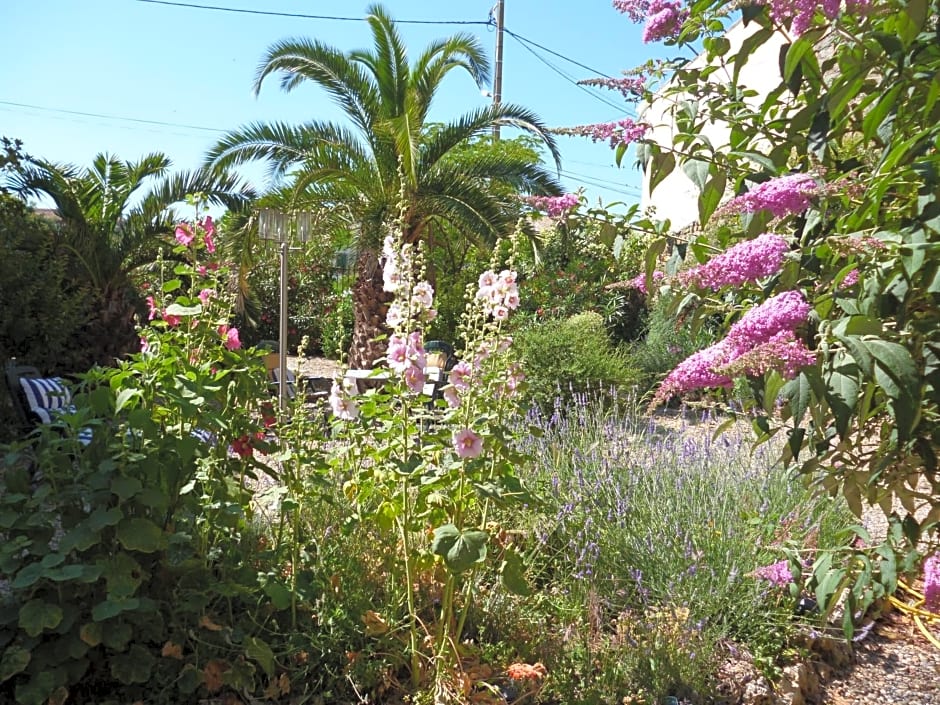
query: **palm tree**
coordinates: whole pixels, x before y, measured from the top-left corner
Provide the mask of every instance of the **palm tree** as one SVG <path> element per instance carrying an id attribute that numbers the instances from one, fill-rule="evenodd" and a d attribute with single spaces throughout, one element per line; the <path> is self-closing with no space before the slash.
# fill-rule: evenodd
<path id="1" fill-rule="evenodd" d="M 184 200 L 188 194 L 202 193 L 207 202 L 236 209 L 246 207 L 254 198 L 253 192 L 232 176 L 200 169 L 194 172 L 169 173 L 171 162 L 164 154 L 152 153 L 135 162 L 123 161 L 112 155 L 98 153 L 89 169 L 27 157 L 7 179 L 11 190 L 24 198 L 45 195 L 52 199 L 62 223 L 60 237 L 76 263 L 75 278 L 89 286 L 96 300 L 97 320 L 89 322 L 89 337 L 100 346 L 91 356 L 94 361 L 102 362 L 133 349 L 137 343 L 133 322 L 133 315 L 139 307 L 139 298 L 132 280 L 134 272 L 154 262 L 174 227 L 173 205 Z"/>
<path id="2" fill-rule="evenodd" d="M 453 68 L 467 71 L 479 87 L 488 84 L 489 65 L 478 39 L 462 33 L 432 43 L 409 65 L 406 49 L 392 19 L 381 6 L 371 6 L 367 19 L 373 35 L 373 49 L 344 52 L 315 40 L 293 39 L 271 45 L 259 68 L 254 87 L 256 95 L 267 77 L 280 72 L 282 88 L 288 92 L 309 81 L 324 88 L 345 114 L 351 125 L 314 120 L 297 126 L 281 123 L 249 125 L 225 136 L 209 152 L 206 163 L 218 168 L 261 159 L 268 160 L 273 178 L 292 177 L 293 195 L 299 207 L 324 209 L 340 220 L 347 219 L 357 234 L 357 275 L 354 293 L 356 315 L 349 363 L 357 367 L 370 367 L 383 351 L 375 339 L 383 327 L 387 295 L 383 292 L 378 253 L 384 227 L 398 212 L 402 198 L 406 208 L 402 222 L 405 238 L 414 243 L 446 231 L 435 224 L 486 242 L 510 230 L 518 212 L 504 190 L 490 188 L 494 181 L 510 185 L 515 193 L 558 194 L 561 188 L 547 171 L 532 160 L 490 153 L 459 160 L 448 158 L 458 146 L 491 130 L 495 124 L 518 127 L 541 138 L 558 165 L 560 159 L 555 141 L 535 114 L 516 105 L 502 104 L 477 109 L 443 125 L 430 125 L 427 115 L 441 82 Z"/>

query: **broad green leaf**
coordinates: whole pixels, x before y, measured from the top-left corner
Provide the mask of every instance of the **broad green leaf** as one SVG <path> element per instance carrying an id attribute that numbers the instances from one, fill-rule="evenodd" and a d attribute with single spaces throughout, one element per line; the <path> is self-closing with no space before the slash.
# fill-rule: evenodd
<path id="1" fill-rule="evenodd" d="M 692 182 L 701 193 L 703 191 L 708 180 L 711 166 L 709 162 L 701 159 L 690 158 L 683 161 L 682 165 L 682 169 L 685 174 Z"/>
<path id="2" fill-rule="evenodd" d="M 142 484 L 140 480 L 136 478 L 118 475 L 111 480 L 111 490 L 122 502 L 126 501 L 142 490 Z"/>
<path id="3" fill-rule="evenodd" d="M 36 583 L 39 579 L 43 577 L 46 569 L 38 562 L 34 562 L 26 566 L 18 572 L 10 586 L 15 589 L 22 589 L 30 586 Z"/>
<path id="4" fill-rule="evenodd" d="M 725 192 L 727 178 L 724 172 L 720 172 L 706 184 L 700 195 L 698 200 L 699 220 L 700 225 L 704 228 L 708 221 L 720 204 Z"/>
<path id="5" fill-rule="evenodd" d="M 155 658 L 151 652 L 137 644 L 130 646 L 129 652 L 116 654 L 110 657 L 110 666 L 111 674 L 120 682 L 125 684 L 146 683 L 150 680 Z"/>
<path id="6" fill-rule="evenodd" d="M 115 555 L 99 562 L 106 585 L 108 595 L 115 598 L 131 597 L 142 583 L 144 572 L 139 563 L 126 553 L 120 552 Z"/>
<path id="7" fill-rule="evenodd" d="M 31 655 L 30 651 L 14 644 L 9 646 L 4 652 L 2 658 L 0 658 L 0 683 L 4 682 L 13 676 L 25 670 L 31 659 Z"/>
<path id="8" fill-rule="evenodd" d="M 521 557 L 515 551 L 510 548 L 506 552 L 503 562 L 500 568 L 500 580 L 502 585 L 511 593 L 522 596 L 527 596 L 532 594 L 532 588 L 528 583 L 525 576 L 525 567 Z"/>
<path id="9" fill-rule="evenodd" d="M 450 524 L 435 528 L 433 535 L 432 552 L 436 555 L 441 556 L 449 569 L 455 573 L 465 572 L 475 565 L 485 560 L 487 552 L 488 533 L 478 530 L 468 530 L 460 531 L 455 525 Z"/>
<path id="10" fill-rule="evenodd" d="M 179 279 L 173 279 L 167 281 L 163 284 L 162 289 L 164 293 L 170 293 L 179 289 L 182 287 L 182 281 Z"/>
<path id="11" fill-rule="evenodd" d="M 132 389 L 126 388 L 121 390 L 117 396 L 115 404 L 116 403 L 115 412 L 120 412 L 133 398 L 141 396 L 141 391 L 137 389 Z"/>
<path id="12" fill-rule="evenodd" d="M 649 190 L 651 194 L 659 184 L 672 173 L 676 165 L 676 160 L 674 154 L 670 151 L 655 151 L 649 163 L 650 176 L 649 181 Z"/>
<path id="13" fill-rule="evenodd" d="M 165 314 L 183 317 L 190 316 L 199 316 L 203 310 L 202 304 L 198 304 L 191 306 L 185 306 L 175 303 L 167 306 Z"/>
<path id="14" fill-rule="evenodd" d="M 79 632 L 79 636 L 83 642 L 92 647 L 98 646 L 102 641 L 104 626 L 99 622 L 91 622 L 82 625 Z"/>
<path id="15" fill-rule="evenodd" d="M 245 652 L 248 657 L 258 662 L 268 677 L 273 677 L 275 669 L 275 660 L 273 652 L 270 646 L 265 642 L 260 639 L 248 636 L 245 640 Z"/>
<path id="16" fill-rule="evenodd" d="M 889 115 L 896 110 L 897 99 L 904 85 L 899 82 L 882 94 L 874 106 L 865 116 L 862 123 L 864 136 L 866 140 L 870 140 Z"/>
<path id="17" fill-rule="evenodd" d="M 270 599 L 274 607 L 281 610 L 289 608 L 292 600 L 292 593 L 286 586 L 279 582 L 271 581 L 264 586 L 263 591 Z"/>
<path id="18" fill-rule="evenodd" d="M 92 617 L 95 621 L 100 622 L 110 619 L 124 612 L 138 609 L 141 601 L 137 598 L 109 598 L 103 602 L 96 604 L 92 609 Z"/>
<path id="19" fill-rule="evenodd" d="M 33 599 L 22 606 L 19 611 L 19 626 L 30 636 L 37 636 L 47 629 L 53 629 L 59 625 L 63 616 L 62 608 L 57 605 L 48 603 L 41 599 Z"/>
<path id="20" fill-rule="evenodd" d="M 125 549 L 132 551 L 140 551 L 146 553 L 151 553 L 160 549 L 163 544 L 164 533 L 162 529 L 148 519 L 138 518 L 131 518 L 123 520 L 118 526 L 116 534 L 118 539 Z"/>

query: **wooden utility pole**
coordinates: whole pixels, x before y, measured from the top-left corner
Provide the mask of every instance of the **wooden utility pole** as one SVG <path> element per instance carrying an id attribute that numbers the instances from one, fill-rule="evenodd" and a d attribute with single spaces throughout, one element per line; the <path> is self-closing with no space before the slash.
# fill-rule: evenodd
<path id="1" fill-rule="evenodd" d="M 504 11 L 504 0 L 497 0 L 495 9 L 496 21 L 496 32 L 495 65 L 493 89 L 493 105 L 497 106 L 501 103 L 503 60 Z M 500 138 L 500 126 L 494 123 L 493 130 L 493 140 L 497 142 Z"/>

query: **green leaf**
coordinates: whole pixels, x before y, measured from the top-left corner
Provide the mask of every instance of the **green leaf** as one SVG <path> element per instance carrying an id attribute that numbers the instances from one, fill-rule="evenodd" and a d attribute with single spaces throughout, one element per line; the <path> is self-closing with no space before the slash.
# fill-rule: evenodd
<path id="1" fill-rule="evenodd" d="M 11 582 L 11 587 L 15 589 L 22 589 L 30 586 L 36 583 L 40 578 L 44 577 L 46 569 L 38 562 L 34 562 L 26 566 L 17 573 L 16 578 Z"/>
<path id="2" fill-rule="evenodd" d="M 53 629 L 58 626 L 63 617 L 62 607 L 44 601 L 40 599 L 33 599 L 22 606 L 19 611 L 19 626 L 30 636 L 37 636 L 47 629 Z"/>
<path id="3" fill-rule="evenodd" d="M 136 478 L 123 476 L 115 476 L 111 481 L 111 491 L 118 497 L 121 502 L 126 501 L 142 490 L 142 484 L 140 480 Z"/>
<path id="4" fill-rule="evenodd" d="M 115 412 L 119 412 L 127 405 L 129 401 L 136 397 L 142 396 L 141 390 L 135 389 L 124 388 L 117 394 Z"/>
<path id="5" fill-rule="evenodd" d="M 110 657 L 112 675 L 120 682 L 125 684 L 142 683 L 147 683 L 151 677 L 152 668 L 155 662 L 155 657 L 146 648 L 136 644 L 131 646 L 127 653 L 116 654 Z"/>
<path id="6" fill-rule="evenodd" d="M 724 194 L 726 186 L 727 178 L 724 172 L 720 172 L 706 184 L 700 195 L 698 200 L 699 218 L 700 225 L 704 227 L 719 205 Z"/>
<path id="7" fill-rule="evenodd" d="M 247 656 L 260 664 L 265 673 L 269 677 L 273 677 L 275 670 L 275 660 L 273 652 L 270 646 L 266 642 L 250 636 L 245 639 L 245 652 Z"/>
<path id="8" fill-rule="evenodd" d="M 511 593 L 522 596 L 527 596 L 532 594 L 532 588 L 528 583 L 525 576 L 525 567 L 522 559 L 517 552 L 510 548 L 506 552 L 503 562 L 500 568 L 500 580 L 502 585 Z"/>
<path id="9" fill-rule="evenodd" d="M 432 551 L 436 555 L 441 556 L 449 569 L 455 573 L 465 572 L 475 565 L 485 560 L 487 553 L 488 534 L 484 531 L 476 530 L 468 530 L 460 531 L 452 523 L 435 529 L 433 534 Z"/>
<path id="10" fill-rule="evenodd" d="M 182 281 L 179 279 L 173 279 L 167 281 L 163 284 L 162 289 L 164 293 L 170 293 L 179 289 L 182 287 Z"/>
<path id="11" fill-rule="evenodd" d="M 700 193 L 704 190 L 706 182 L 708 181 L 711 163 L 701 159 L 689 158 L 682 163 L 682 170 L 686 175 L 695 185 Z"/>
<path id="12" fill-rule="evenodd" d="M 4 652 L 2 658 L 0 658 L 0 683 L 4 682 L 13 676 L 24 671 L 31 659 L 31 655 L 30 651 L 17 645 L 10 645 Z"/>
<path id="13" fill-rule="evenodd" d="M 188 316 L 197 316 L 201 314 L 203 310 L 202 304 L 198 304 L 191 306 L 185 306 L 175 303 L 170 305 L 166 309 L 166 314 L 183 317 Z"/>
<path id="14" fill-rule="evenodd" d="M 292 600 L 292 593 L 286 586 L 279 582 L 271 581 L 264 586 L 263 591 L 270 599 L 275 608 L 282 610 L 290 607 Z"/>
<path id="15" fill-rule="evenodd" d="M 157 551 L 163 546 L 164 531 L 150 520 L 141 518 L 132 518 L 123 520 L 118 526 L 116 534 L 118 539 L 125 549 L 132 551 L 140 551 L 146 553 L 151 553 Z"/>
<path id="16" fill-rule="evenodd" d="M 649 185 L 649 191 L 651 194 L 659 184 L 672 173 L 676 165 L 676 160 L 674 154 L 670 151 L 664 152 L 660 150 L 653 151 L 652 157 L 649 163 L 650 174 Z"/>
<path id="17" fill-rule="evenodd" d="M 109 598 L 103 602 L 96 604 L 92 609 L 92 617 L 95 621 L 100 622 L 110 619 L 124 612 L 138 609 L 141 601 L 137 598 Z"/>
<path id="18" fill-rule="evenodd" d="M 865 116 L 862 123 L 864 136 L 866 140 L 870 140 L 877 130 L 883 124 L 890 114 L 896 113 L 896 108 L 897 98 L 905 84 L 897 83 L 895 85 L 884 92 L 878 100 L 873 108 L 871 108 Z"/>

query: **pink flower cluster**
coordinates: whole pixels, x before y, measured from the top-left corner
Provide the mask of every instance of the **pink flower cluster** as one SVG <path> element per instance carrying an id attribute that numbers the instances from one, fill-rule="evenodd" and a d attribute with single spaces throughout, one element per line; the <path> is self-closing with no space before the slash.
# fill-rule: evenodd
<path id="1" fill-rule="evenodd" d="M 214 240 L 215 230 L 214 223 L 211 216 L 207 216 L 202 220 L 197 221 L 197 226 L 202 229 L 203 233 L 204 241 L 207 251 L 211 254 L 216 251 Z M 175 237 L 178 243 L 185 247 L 189 247 L 195 239 L 195 235 L 191 226 L 186 223 L 182 223 L 175 229 Z"/>
<path id="2" fill-rule="evenodd" d="M 578 81 L 579 85 L 584 85 L 610 89 L 618 91 L 622 94 L 625 99 L 632 99 L 641 98 L 646 90 L 647 80 L 644 76 L 631 76 L 620 78 L 610 78 L 602 77 L 589 79 Z"/>
<path id="3" fill-rule="evenodd" d="M 402 376 L 407 386 L 411 392 L 417 394 L 422 392 L 426 379 L 425 370 L 427 363 L 426 353 L 423 345 L 422 332 L 414 331 L 406 336 L 396 334 L 390 335 L 386 356 L 388 367 Z"/>
<path id="4" fill-rule="evenodd" d="M 725 286 L 735 286 L 754 281 L 778 273 L 782 267 L 785 255 L 789 248 L 785 239 L 775 234 L 765 233 L 752 240 L 737 244 L 703 264 L 680 275 L 680 282 L 685 285 L 711 289 L 715 291 Z"/>
<path id="5" fill-rule="evenodd" d="M 855 285 L 859 281 L 860 273 L 858 268 L 854 268 L 848 272 L 842 280 L 841 285 L 844 287 L 850 287 Z"/>
<path id="6" fill-rule="evenodd" d="M 788 560 L 782 560 L 769 565 L 760 567 L 753 571 L 752 575 L 757 578 L 765 580 L 778 587 L 785 587 L 792 583 L 793 579 Z"/>
<path id="7" fill-rule="evenodd" d="M 436 318 L 437 312 L 433 307 L 434 289 L 429 282 L 424 281 L 414 284 L 410 293 L 410 311 L 408 301 L 408 294 L 405 290 L 411 280 L 407 275 L 413 266 L 409 248 L 404 248 L 400 253 L 396 248 L 396 244 L 392 236 L 387 236 L 383 245 L 383 257 L 385 261 L 383 268 L 383 287 L 385 291 L 397 294 L 399 300 L 390 305 L 386 318 L 387 325 L 394 329 L 405 323 L 409 317 L 428 322 Z M 406 303 L 400 302 L 403 297 Z"/>
<path id="8" fill-rule="evenodd" d="M 926 609 L 933 612 L 940 612 L 940 554 L 933 554 L 924 561 L 923 568 L 923 581 L 924 585 L 923 589 Z"/>
<path id="9" fill-rule="evenodd" d="M 574 209 L 579 205 L 580 201 L 578 194 L 572 193 L 554 197 L 550 196 L 546 197 L 542 196 L 527 196 L 523 198 L 524 202 L 537 209 L 545 212 L 551 217 L 560 217 L 565 215 Z"/>
<path id="10" fill-rule="evenodd" d="M 799 36 L 812 26 L 817 10 L 821 10 L 827 20 L 832 21 L 838 16 L 842 0 L 797 0 L 764 0 L 760 4 L 769 5 L 771 17 L 777 22 L 784 23 L 792 20 L 791 31 L 795 36 Z M 851 11 L 865 11 L 870 5 L 872 0 L 845 0 L 846 10 Z"/>
<path id="11" fill-rule="evenodd" d="M 722 207 L 722 212 L 751 213 L 768 209 L 776 218 L 805 211 L 810 206 L 813 195 L 817 193 L 819 186 L 812 176 L 805 174 L 794 174 L 775 178 L 760 184 L 749 191 L 733 199 Z"/>
<path id="12" fill-rule="evenodd" d="M 683 23 L 688 15 L 688 11 L 683 9 L 679 0 L 613 0 L 613 8 L 627 15 L 634 23 L 646 22 L 642 37 L 644 42 L 658 41 L 676 36 L 680 31 Z"/>
<path id="13" fill-rule="evenodd" d="M 628 145 L 643 138 L 649 129 L 649 125 L 634 122 L 630 117 L 614 122 L 578 126 L 567 128 L 558 128 L 553 131 L 559 134 L 577 136 L 590 137 L 594 142 L 608 140 L 612 149 L 622 145 Z"/>
<path id="14" fill-rule="evenodd" d="M 772 297 L 749 311 L 731 327 L 725 339 L 691 356 L 682 362 L 667 376 L 654 396 L 653 406 L 677 394 L 692 390 L 713 387 L 731 387 L 732 374 L 761 374 L 775 368 L 786 378 L 793 378 L 801 367 L 815 363 L 815 357 L 795 335 L 796 328 L 806 322 L 811 308 L 799 291 L 787 291 Z"/>
<path id="15" fill-rule="evenodd" d="M 234 327 L 229 327 L 226 323 L 219 326 L 218 331 L 223 340 L 223 344 L 228 350 L 233 351 L 241 348 L 241 343 L 238 329 Z"/>
<path id="16" fill-rule="evenodd" d="M 626 284 L 627 288 L 635 288 L 645 295 L 649 294 L 646 283 L 646 274 L 644 272 L 629 280 Z M 652 277 L 653 282 L 661 281 L 665 276 L 663 272 L 657 270 L 653 272 Z"/>
<path id="17" fill-rule="evenodd" d="M 491 270 L 486 270 L 479 278 L 479 286 L 475 299 L 482 301 L 485 313 L 500 322 L 507 319 L 510 311 L 518 308 L 520 301 L 518 289 L 516 281 L 517 275 L 515 271 L 503 270 L 498 275 Z"/>

